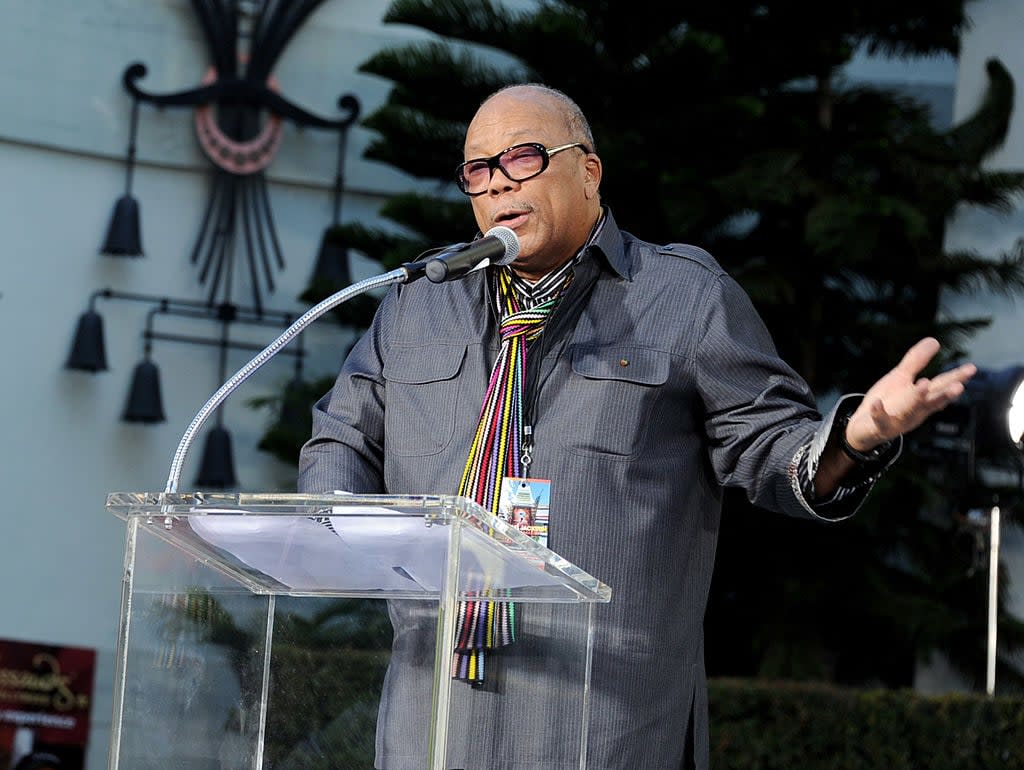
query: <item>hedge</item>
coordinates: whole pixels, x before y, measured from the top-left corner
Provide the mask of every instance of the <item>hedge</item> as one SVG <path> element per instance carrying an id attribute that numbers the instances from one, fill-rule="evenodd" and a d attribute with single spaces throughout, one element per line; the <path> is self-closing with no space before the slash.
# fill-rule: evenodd
<path id="1" fill-rule="evenodd" d="M 1017 696 L 988 697 L 970 694 L 927 696 L 907 691 L 845 689 L 823 684 L 717 679 L 709 683 L 712 767 L 716 770 L 918 770 L 967 770 L 1024 768 L 1024 698 Z"/>

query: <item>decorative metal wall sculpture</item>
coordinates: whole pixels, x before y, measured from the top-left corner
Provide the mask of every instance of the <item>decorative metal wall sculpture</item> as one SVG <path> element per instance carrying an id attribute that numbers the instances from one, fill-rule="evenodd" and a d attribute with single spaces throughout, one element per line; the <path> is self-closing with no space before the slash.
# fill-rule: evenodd
<path id="1" fill-rule="evenodd" d="M 211 378 L 211 391 L 228 377 L 227 354 L 232 350 L 259 352 L 265 346 L 231 338 L 231 327 L 235 324 L 270 327 L 280 331 L 290 326 L 299 314 L 222 303 L 212 308 L 205 302 L 104 289 L 94 292 L 90 297 L 88 309 L 80 316 L 65 368 L 93 373 L 108 370 L 103 320 L 96 308 L 98 300 L 116 300 L 150 304 L 142 334 L 143 342 L 143 359 L 135 366 L 121 418 L 125 422 L 153 424 L 166 421 L 159 369 L 151 357 L 154 340 L 215 347 L 219 350 L 216 380 Z M 223 411 L 218 409 L 215 425 L 207 436 L 196 484 L 201 487 L 222 487 L 235 485 L 230 435 L 223 423 Z M 159 330 L 155 323 L 160 316 L 213 321 L 219 325 L 218 336 L 199 336 Z M 279 354 L 294 358 L 294 374 L 287 387 L 292 388 L 302 382 L 304 353 L 303 337 L 299 334 L 295 349 L 283 349 Z M 299 422 L 302 416 L 288 415 L 283 408 L 279 420 Z"/>
<path id="2" fill-rule="evenodd" d="M 66 367 L 95 373 L 107 369 L 102 320 L 95 308 L 98 299 L 151 303 L 145 325 L 143 359 L 135 368 L 122 420 L 149 423 L 165 421 L 157 365 L 150 359 L 154 340 L 218 346 L 220 383 L 226 378 L 226 353 L 231 349 L 259 350 L 263 348 L 231 339 L 230 326 L 235 323 L 288 327 L 295 314 L 265 308 L 264 295 L 275 290 L 274 273 L 286 266 L 274 224 L 265 173 L 282 142 L 284 120 L 301 127 L 335 131 L 338 135 L 338 164 L 332 192 L 334 218 L 323 239 L 335 248 L 321 248 L 313 277 L 349 275 L 347 250 L 327 238 L 339 223 L 347 131 L 358 117 L 361 105 L 353 94 L 339 97 L 340 118 L 319 117 L 286 99 L 271 71 L 294 34 L 324 0 L 192 0 L 191 6 L 199 22 L 212 62 L 197 87 L 163 95 L 144 90 L 138 83 L 148 74 L 145 64 L 134 62 L 123 72 L 122 83 L 132 98 L 125 192 L 116 203 L 100 253 L 113 256 L 142 256 L 140 206 L 132 191 L 140 102 L 163 108 L 192 107 L 197 140 L 210 164 L 210 195 L 189 257 L 207 297 L 202 301 L 105 290 L 95 292 L 79 322 Z M 200 487 L 222 487 L 236 484 L 229 436 L 218 411 L 216 424 L 208 433 L 197 482 Z M 204 319 L 219 325 L 218 336 L 189 336 L 156 330 L 154 323 L 159 315 Z M 236 272 L 243 274 L 250 286 L 251 306 L 239 306 L 234 300 Z M 289 388 L 301 384 L 303 352 L 300 335 L 297 351 L 281 351 L 295 357 L 295 373 Z M 236 264 L 236 255 L 244 257 L 244 264 Z"/>
<path id="3" fill-rule="evenodd" d="M 125 70 L 122 81 L 133 98 L 126 192 L 116 204 L 103 254 L 139 256 L 142 252 L 137 201 L 131 196 L 131 171 L 134 163 L 139 101 L 161 107 L 194 107 L 197 141 L 211 164 L 210 196 L 191 254 L 191 262 L 199 268 L 199 282 L 208 287 L 208 302 L 231 301 L 236 238 L 244 239 L 245 271 L 251 285 L 252 303 L 261 308 L 264 292 L 274 290 L 273 266 L 283 270 L 284 261 L 275 227 L 264 173 L 282 142 L 282 124 L 285 119 L 300 127 L 338 131 L 340 153 L 344 152 L 346 132 L 359 116 L 360 105 L 356 97 L 346 93 L 337 103 L 344 116 L 334 119 L 318 116 L 286 99 L 271 72 L 286 46 L 307 18 L 325 0 L 270 0 L 243 2 L 232 0 L 192 0 L 192 6 L 202 28 L 212 62 L 197 88 L 161 95 L 144 90 L 138 85 L 148 72 L 145 65 L 136 61 Z"/>

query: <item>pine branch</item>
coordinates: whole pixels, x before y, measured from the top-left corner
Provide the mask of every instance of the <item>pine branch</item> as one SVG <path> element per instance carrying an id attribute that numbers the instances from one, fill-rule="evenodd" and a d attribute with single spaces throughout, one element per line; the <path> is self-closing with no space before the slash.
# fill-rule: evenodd
<path id="1" fill-rule="evenodd" d="M 1024 192 L 1024 172 L 982 172 L 968 177 L 958 190 L 960 203 L 970 203 L 1003 214 L 1012 214 L 1020 204 L 1020 193 Z"/>
<path id="2" fill-rule="evenodd" d="M 360 72 L 376 75 L 396 82 L 388 96 L 388 104 L 426 112 L 436 118 L 453 122 L 463 126 L 485 97 L 507 82 L 511 72 L 508 67 L 499 67 L 490 60 L 470 51 L 457 51 L 448 44 L 434 42 L 425 44 L 385 49 L 377 53 L 359 67 Z M 458 83 L 460 87 L 452 89 L 452 83 Z M 438 94 L 445 94 L 445 99 L 438 99 Z"/>
<path id="3" fill-rule="evenodd" d="M 514 11 L 500 4 L 493 3 L 489 0 L 395 0 L 384 16 L 383 22 L 406 24 L 432 32 L 442 37 L 501 48 L 512 36 L 516 25 L 529 16 L 526 11 Z"/>
<path id="4" fill-rule="evenodd" d="M 392 196 L 381 209 L 381 215 L 422 235 L 425 241 L 440 245 L 460 240 L 469 240 L 477 228 L 468 199 L 460 197 L 457 201 L 411 193 Z"/>
<path id="5" fill-rule="evenodd" d="M 983 257 L 976 252 L 964 250 L 944 253 L 941 267 L 936 269 L 934 277 L 951 291 L 958 294 L 970 294 L 985 291 L 1006 296 L 1010 296 L 1024 290 L 1024 240 L 1019 240 L 1013 250 L 996 258 Z"/>
<path id="6" fill-rule="evenodd" d="M 362 253 L 369 258 L 382 264 L 385 269 L 392 269 L 405 262 L 414 260 L 417 255 L 432 245 L 419 237 L 398 235 L 380 228 L 373 228 L 357 223 L 347 223 L 340 226 L 343 238 L 349 247 Z"/>
<path id="7" fill-rule="evenodd" d="M 428 114 L 396 106 L 385 106 L 367 117 L 362 123 L 366 127 L 377 131 L 385 138 L 372 140 L 365 153 L 365 157 L 394 166 L 417 178 L 426 179 L 451 179 L 455 167 L 460 160 L 464 128 L 449 121 L 435 118 Z"/>

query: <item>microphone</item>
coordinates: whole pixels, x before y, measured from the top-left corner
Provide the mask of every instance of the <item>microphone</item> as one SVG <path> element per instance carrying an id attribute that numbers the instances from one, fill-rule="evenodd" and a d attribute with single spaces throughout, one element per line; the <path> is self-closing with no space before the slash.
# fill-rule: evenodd
<path id="1" fill-rule="evenodd" d="M 458 244 L 441 253 L 425 260 L 424 271 L 428 280 L 434 283 L 440 283 L 459 278 L 475 270 L 491 265 L 500 266 L 510 264 L 518 255 L 520 248 L 518 238 L 513 230 L 504 226 L 497 226 L 491 229 L 480 238 L 467 244 Z"/>

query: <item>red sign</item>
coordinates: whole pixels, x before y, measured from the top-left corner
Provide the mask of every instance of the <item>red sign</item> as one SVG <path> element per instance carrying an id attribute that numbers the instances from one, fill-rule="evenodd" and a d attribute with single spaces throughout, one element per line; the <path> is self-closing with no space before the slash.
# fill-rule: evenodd
<path id="1" fill-rule="evenodd" d="M 95 664 L 95 650 L 0 639 L 0 768 L 48 770 L 82 770 L 89 731 Z"/>

